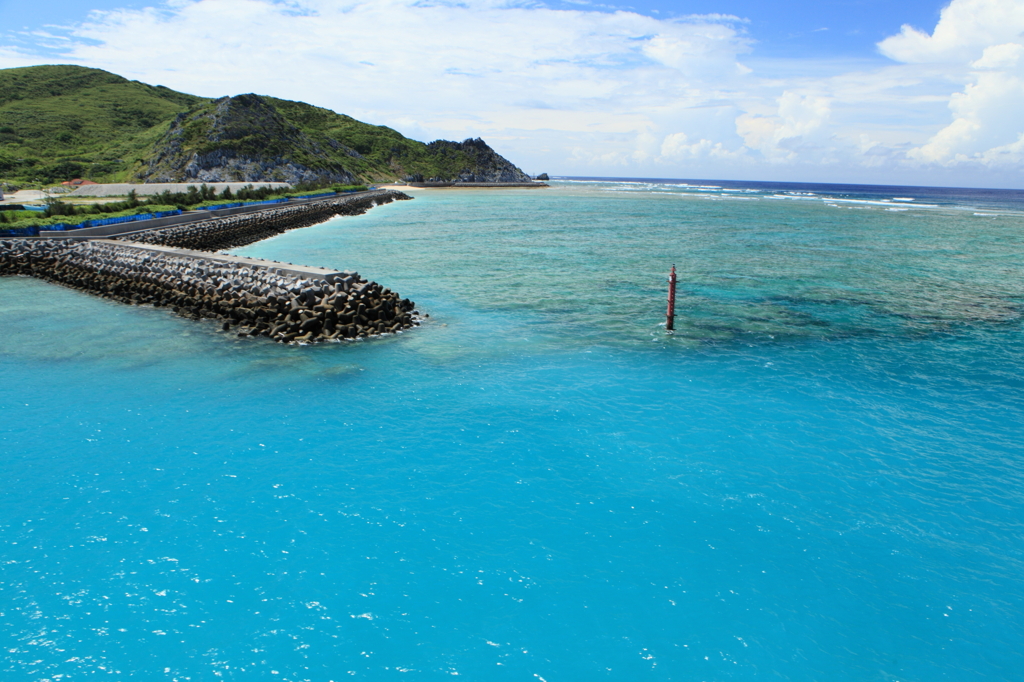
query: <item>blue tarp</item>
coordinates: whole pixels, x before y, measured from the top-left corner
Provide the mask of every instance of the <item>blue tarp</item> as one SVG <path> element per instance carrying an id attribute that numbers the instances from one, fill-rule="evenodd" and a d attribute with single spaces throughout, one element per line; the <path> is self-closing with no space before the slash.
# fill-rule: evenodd
<path id="1" fill-rule="evenodd" d="M 70 231 L 84 228 L 126 223 L 182 214 L 180 209 L 174 210 L 102 219 L 87 220 L 79 224 L 69 224 L 65 223 L 4 230 L 0 230 L 0 236 L 37 236 L 42 232 Z"/>
<path id="2" fill-rule="evenodd" d="M 39 232 L 39 228 L 35 226 L 30 227 L 14 229 L 0 230 L 0 237 L 19 237 L 38 236 Z"/>

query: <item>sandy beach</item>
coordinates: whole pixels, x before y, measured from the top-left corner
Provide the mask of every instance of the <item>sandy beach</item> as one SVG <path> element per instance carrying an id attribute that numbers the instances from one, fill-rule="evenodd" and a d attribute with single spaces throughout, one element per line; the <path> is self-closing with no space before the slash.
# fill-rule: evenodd
<path id="1" fill-rule="evenodd" d="M 401 191 L 405 192 L 425 190 L 431 188 L 421 187 L 416 187 L 403 184 L 397 184 L 393 183 L 391 184 L 374 184 L 373 186 L 380 189 L 385 189 Z"/>

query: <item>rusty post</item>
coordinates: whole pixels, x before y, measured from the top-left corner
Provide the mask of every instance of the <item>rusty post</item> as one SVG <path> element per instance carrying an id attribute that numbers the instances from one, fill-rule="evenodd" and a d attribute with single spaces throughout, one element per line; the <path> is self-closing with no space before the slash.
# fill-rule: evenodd
<path id="1" fill-rule="evenodd" d="M 675 265 L 673 264 L 668 280 L 669 284 L 668 299 L 668 304 L 666 320 L 666 330 L 670 331 L 674 330 L 674 319 L 675 315 L 674 310 L 675 306 L 676 284 L 676 274 Z"/>

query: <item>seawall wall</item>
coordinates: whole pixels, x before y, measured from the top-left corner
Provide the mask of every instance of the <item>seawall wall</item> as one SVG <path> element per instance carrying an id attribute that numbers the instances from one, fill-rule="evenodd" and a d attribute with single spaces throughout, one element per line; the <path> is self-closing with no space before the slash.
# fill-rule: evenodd
<path id="1" fill-rule="evenodd" d="M 288 230 L 305 227 L 324 222 L 335 216 L 347 216 L 363 214 L 372 207 L 394 201 L 412 199 L 407 194 L 393 190 L 380 190 L 353 196 L 333 197 L 296 206 L 285 205 L 280 208 L 271 208 L 247 214 L 231 216 L 126 235 L 118 239 L 204 251 L 214 251 L 242 246 L 282 233 Z"/>
<path id="2" fill-rule="evenodd" d="M 0 275 L 27 275 L 126 303 L 170 307 L 175 313 L 189 318 L 218 320 L 225 331 L 233 329 L 241 336 L 265 336 L 281 342 L 308 343 L 352 339 L 397 332 L 419 324 L 413 302 L 380 285 L 350 273 L 202 252 L 247 244 L 292 229 L 322 222 L 336 215 L 358 214 L 377 204 L 410 197 L 388 190 L 377 196 L 345 197 L 169 228 L 132 235 L 142 243 L 126 240 L 0 239 Z"/>

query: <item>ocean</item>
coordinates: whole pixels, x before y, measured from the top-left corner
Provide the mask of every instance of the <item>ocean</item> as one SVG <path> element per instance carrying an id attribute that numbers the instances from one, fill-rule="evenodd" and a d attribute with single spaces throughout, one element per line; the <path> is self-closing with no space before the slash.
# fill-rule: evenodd
<path id="1" fill-rule="evenodd" d="M 24 277 L 0 279 L 0 680 L 27 680 L 328 680 L 703 681 L 955 682 L 1024 680 L 1024 192 L 662 180 L 561 179 L 545 190 L 438 190 L 234 250 L 241 255 L 352 270 L 410 297 L 428 317 L 420 328 L 384 339 L 289 347 L 221 332 L 216 324 L 176 318 L 165 309 L 126 306 Z M 663 328 L 668 270 L 679 271 L 676 332 Z"/>

